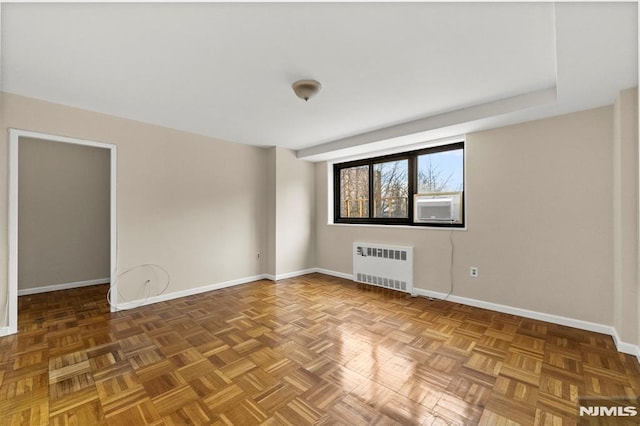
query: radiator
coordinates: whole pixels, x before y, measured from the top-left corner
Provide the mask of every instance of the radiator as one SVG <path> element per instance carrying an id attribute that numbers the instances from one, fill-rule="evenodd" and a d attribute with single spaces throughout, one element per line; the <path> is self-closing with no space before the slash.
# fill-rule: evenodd
<path id="1" fill-rule="evenodd" d="M 353 242 L 353 280 L 359 282 L 408 293 L 412 294 L 413 288 L 413 247 L 390 246 L 378 244 Z"/>

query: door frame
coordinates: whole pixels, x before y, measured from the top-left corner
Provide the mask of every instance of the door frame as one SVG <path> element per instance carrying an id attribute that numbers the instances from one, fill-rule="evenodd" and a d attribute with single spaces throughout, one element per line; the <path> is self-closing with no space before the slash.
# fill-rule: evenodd
<path id="1" fill-rule="evenodd" d="M 116 312 L 117 294 L 117 289 L 115 285 L 117 270 L 117 146 L 112 144 L 18 129 L 9 128 L 9 161 L 8 168 L 9 172 L 8 205 L 8 240 L 9 245 L 8 262 L 8 291 L 7 295 L 8 303 L 8 329 L 4 334 L 17 334 L 18 320 L 18 199 L 19 195 L 18 191 L 19 141 L 21 137 L 34 138 L 54 142 L 81 145 L 106 149 L 110 150 L 110 278 L 111 300 L 115 302 L 110 305 L 111 312 Z"/>

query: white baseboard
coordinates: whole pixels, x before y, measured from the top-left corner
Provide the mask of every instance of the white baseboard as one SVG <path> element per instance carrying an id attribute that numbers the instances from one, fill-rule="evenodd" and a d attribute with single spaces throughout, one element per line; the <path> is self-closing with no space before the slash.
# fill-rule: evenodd
<path id="1" fill-rule="evenodd" d="M 145 300 L 138 300 L 121 303 L 116 304 L 116 310 L 123 310 L 130 309 L 147 305 L 202 293 L 256 281 L 263 279 L 274 281 L 305 275 L 316 272 L 320 272 L 329 275 L 339 274 L 334 272 L 317 268 L 306 269 L 278 275 L 266 274 L 257 275 L 199 287 L 160 295 L 151 297 Z M 342 274 L 339 276 L 344 276 L 351 280 L 351 275 Z"/>
<path id="2" fill-rule="evenodd" d="M 351 274 L 344 273 L 330 270 L 322 268 L 313 268 L 316 270 L 313 272 L 321 273 L 323 274 L 332 276 L 342 278 L 349 280 L 353 280 L 353 275 Z"/>
<path id="3" fill-rule="evenodd" d="M 33 288 L 21 289 L 18 290 L 18 296 L 29 295 L 41 293 L 70 289 L 108 283 L 110 282 L 110 278 L 102 278 L 98 279 L 74 282 L 43 286 Z"/>
<path id="4" fill-rule="evenodd" d="M 613 327 L 600 324 L 534 311 L 474 299 L 454 295 L 450 295 L 447 299 L 448 301 L 495 311 L 524 317 L 553 323 L 595 332 L 606 334 L 611 334 Z M 414 288 L 414 292 L 420 296 L 429 297 L 437 299 L 443 299 L 447 294 L 438 292 L 416 288 Z"/>
<path id="5" fill-rule="evenodd" d="M 0 327 L 0 337 L 10 335 L 8 334 L 13 334 L 11 333 L 10 332 L 10 328 L 6 326 L 4 327 Z"/>
<path id="6" fill-rule="evenodd" d="M 317 272 L 319 272 L 318 268 L 307 268 L 309 269 L 300 270 L 292 272 L 281 274 L 275 274 L 277 275 L 269 274 L 264 274 L 264 278 L 273 281 L 277 281 L 290 278 L 306 275 Z"/>
<path id="7" fill-rule="evenodd" d="M 621 352 L 633 355 L 635 355 L 640 363 L 640 346 L 624 342 L 621 341 L 616 329 L 612 327 L 613 333 L 611 334 L 617 349 Z"/>
<path id="8" fill-rule="evenodd" d="M 266 274 L 262 274 L 214 284 L 202 286 L 170 293 L 167 293 L 152 297 L 142 300 L 138 300 L 121 303 L 116 304 L 116 310 L 123 310 L 130 309 L 156 303 L 175 299 L 202 293 L 220 289 L 247 283 L 256 281 L 267 278 Z"/>
<path id="9" fill-rule="evenodd" d="M 284 279 L 292 278 L 304 275 L 307 275 L 316 272 L 316 268 L 310 268 L 308 269 L 302 270 L 281 274 L 277 274 L 275 277 L 275 281 L 281 280 Z"/>

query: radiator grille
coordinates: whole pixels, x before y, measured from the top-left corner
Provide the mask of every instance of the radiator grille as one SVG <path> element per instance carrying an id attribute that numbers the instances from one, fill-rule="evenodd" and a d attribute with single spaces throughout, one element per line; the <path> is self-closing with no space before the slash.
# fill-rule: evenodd
<path id="1" fill-rule="evenodd" d="M 362 243 L 354 243 L 353 259 L 354 271 L 353 273 L 354 281 L 373 285 L 403 292 L 411 293 L 413 288 L 413 247 L 408 247 L 390 246 L 378 244 Z"/>

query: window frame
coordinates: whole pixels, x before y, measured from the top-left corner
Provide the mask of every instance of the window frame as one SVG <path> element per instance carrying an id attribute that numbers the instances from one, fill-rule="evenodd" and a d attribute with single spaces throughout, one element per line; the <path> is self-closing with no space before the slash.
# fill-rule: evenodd
<path id="1" fill-rule="evenodd" d="M 361 159 L 333 164 L 333 223 L 340 224 L 385 225 L 395 225 L 440 228 L 466 228 L 466 157 L 465 140 L 461 141 L 403 152 Z M 462 172 L 463 186 L 461 193 L 461 223 L 414 222 L 414 197 L 417 193 L 418 183 L 417 158 L 423 155 L 456 150 L 463 149 L 463 168 Z M 393 161 L 408 160 L 408 187 L 407 218 L 381 218 L 371 217 L 374 211 L 373 207 L 374 201 L 374 165 Z M 340 216 L 341 202 L 340 184 L 341 180 L 341 170 L 361 166 L 368 166 L 369 179 L 368 186 L 368 198 L 369 218 L 344 218 Z"/>

